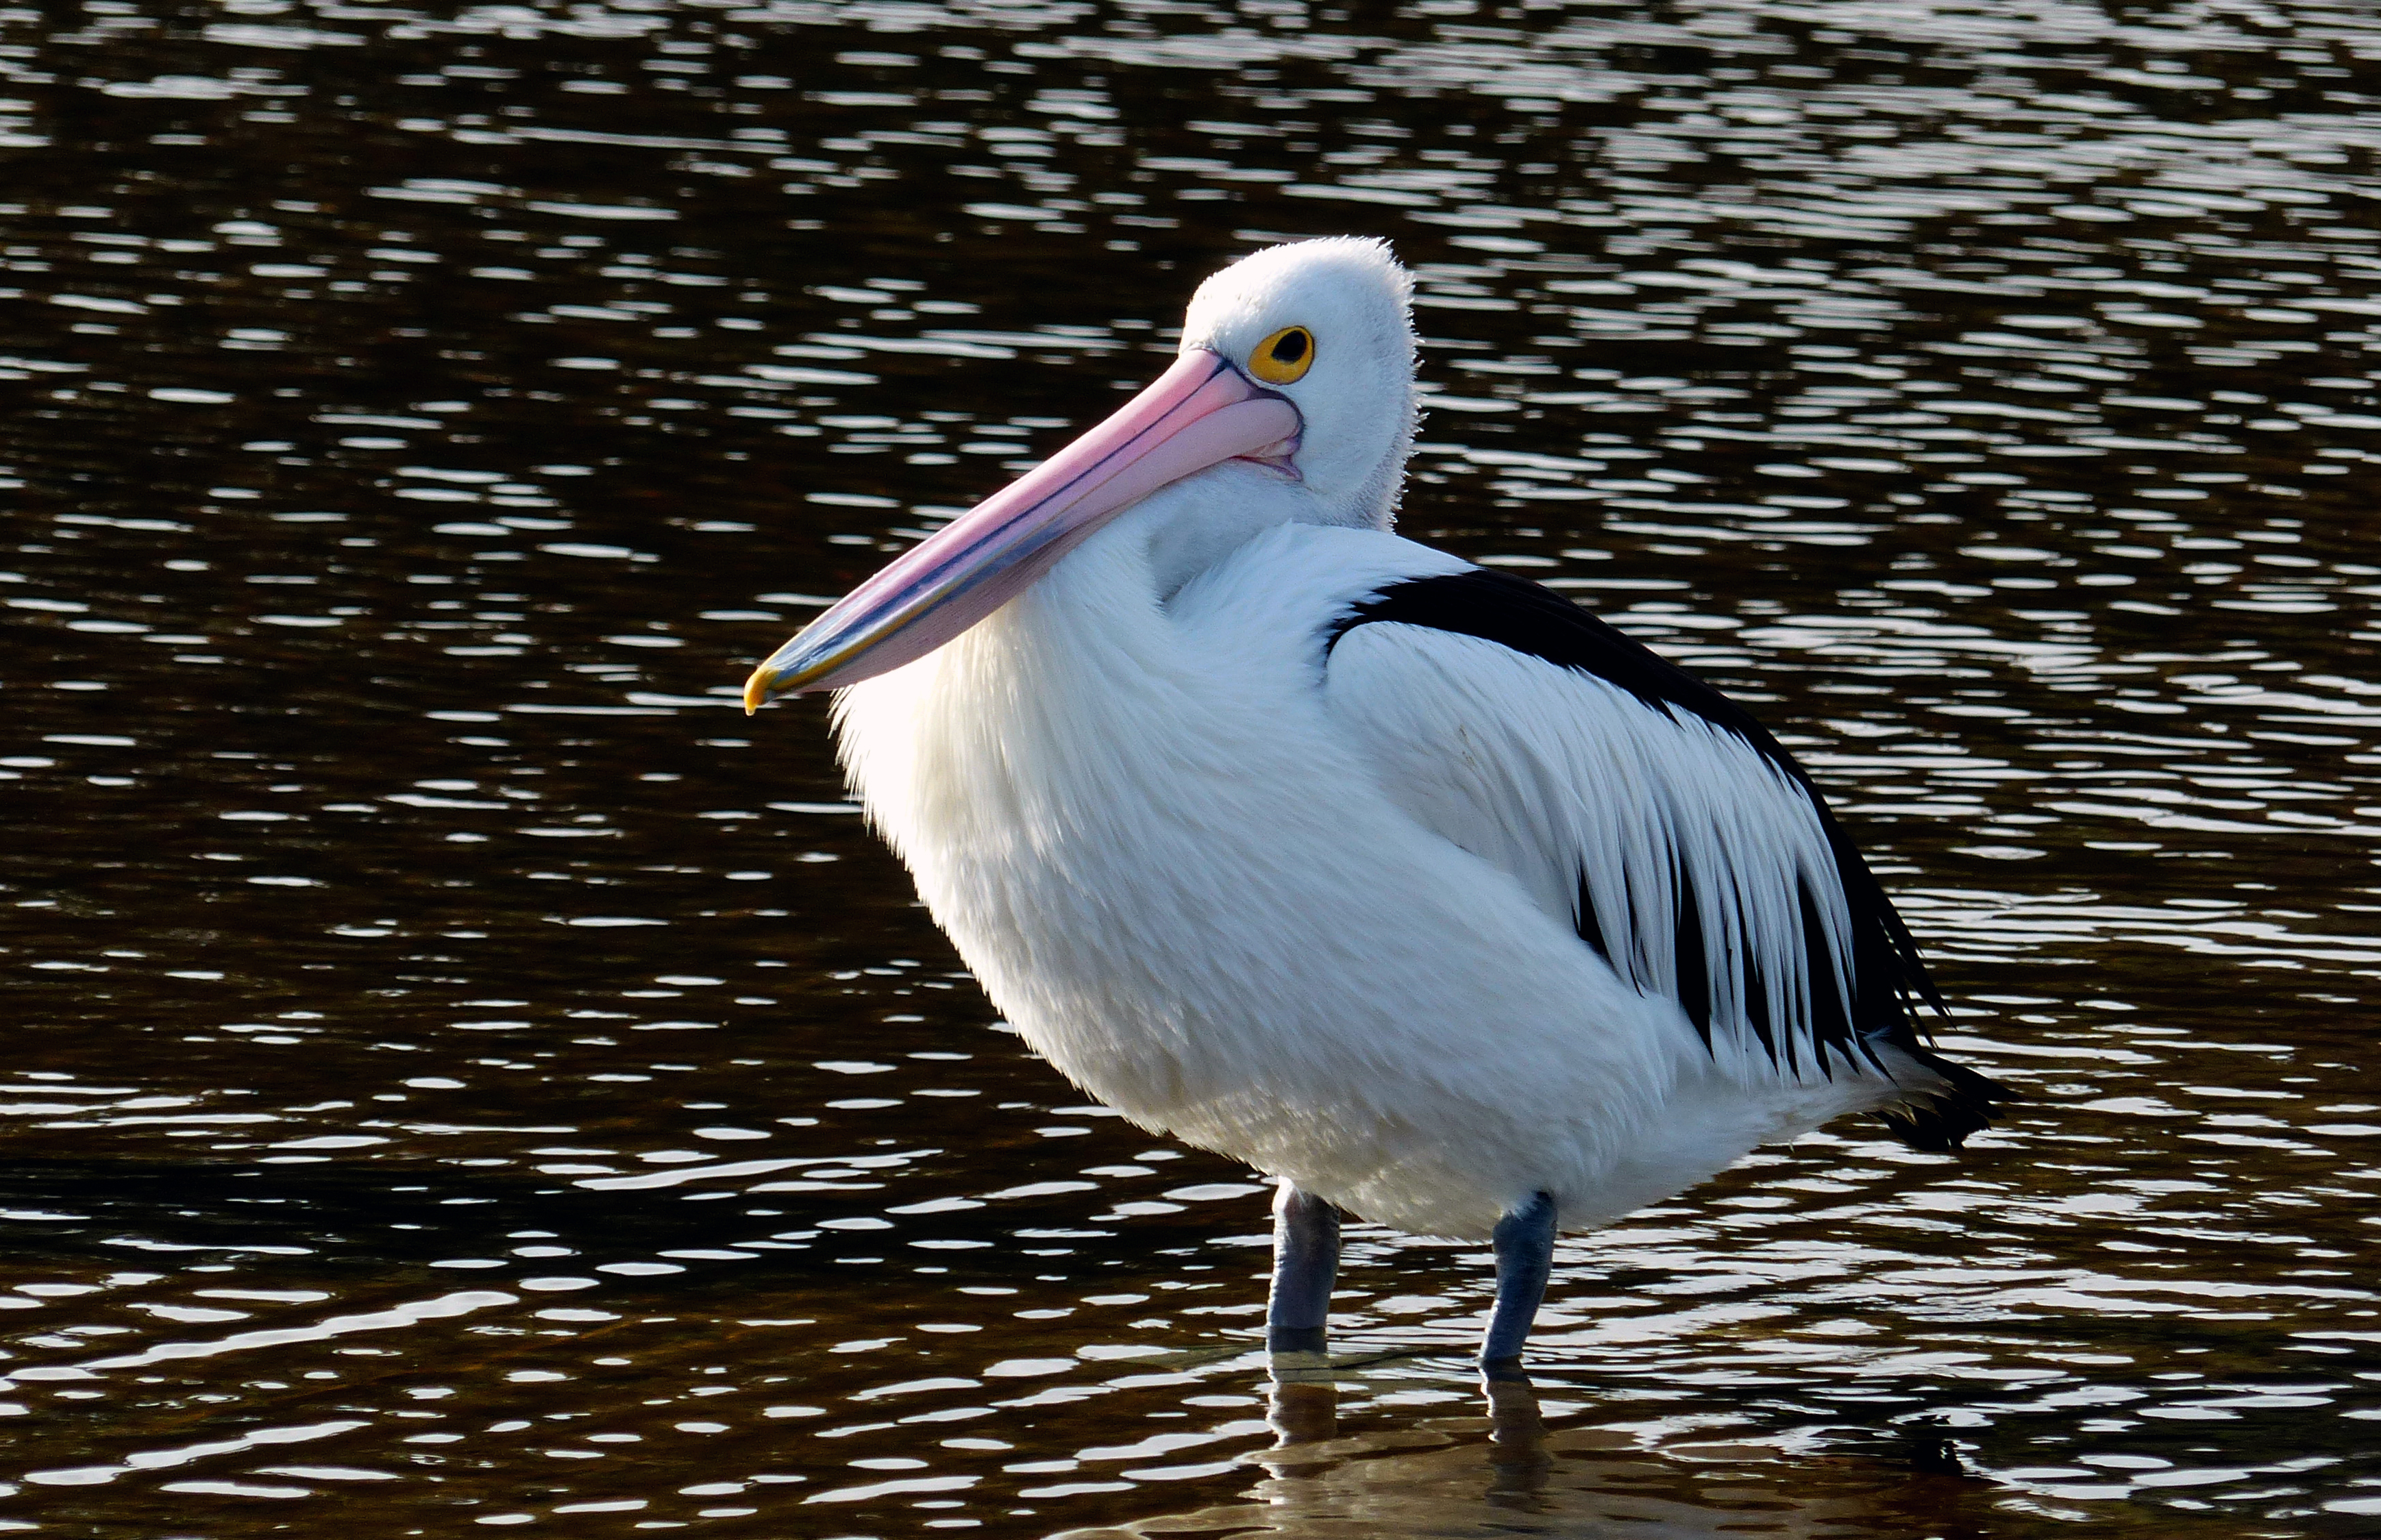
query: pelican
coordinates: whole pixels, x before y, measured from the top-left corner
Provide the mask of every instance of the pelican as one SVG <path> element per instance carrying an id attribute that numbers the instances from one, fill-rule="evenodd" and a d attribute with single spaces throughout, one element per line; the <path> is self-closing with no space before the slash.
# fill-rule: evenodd
<path id="1" fill-rule="evenodd" d="M 1947 1151 L 1990 1120 L 2003 1088 L 1926 1048 L 1911 1021 L 1916 1000 L 1941 1006 L 1907 929 L 1801 766 L 1739 705 L 1549 590 L 1391 532 L 1417 418 L 1410 276 L 1381 242 L 1341 237 L 1262 250 L 1207 278 L 1190 303 L 1174 364 L 1111 417 L 871 577 L 757 667 L 745 703 L 827 690 L 849 780 L 969 966 L 1026 1041 L 1076 1084 L 1144 1129 L 1237 1159 L 1277 1179 L 1267 1344 L 1276 1354 L 1323 1351 L 1343 1213 L 1413 1233 L 1494 1242 L 1496 1284 L 1479 1358 L 1491 1370 L 1517 1364 L 1546 1285 L 1557 1233 L 1586 1231 L 1705 1180 L 1755 1147 L 1864 1110 L 1916 1148 Z"/>

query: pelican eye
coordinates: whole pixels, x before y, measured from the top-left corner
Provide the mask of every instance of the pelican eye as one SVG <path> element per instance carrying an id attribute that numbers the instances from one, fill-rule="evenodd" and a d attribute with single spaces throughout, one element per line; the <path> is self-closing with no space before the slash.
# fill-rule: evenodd
<path id="1" fill-rule="evenodd" d="M 1257 346 L 1249 358 L 1248 370 L 1256 379 L 1271 385 L 1288 385 L 1297 382 L 1309 371 L 1316 350 L 1312 334 L 1303 326 L 1291 326 L 1275 332 Z"/>

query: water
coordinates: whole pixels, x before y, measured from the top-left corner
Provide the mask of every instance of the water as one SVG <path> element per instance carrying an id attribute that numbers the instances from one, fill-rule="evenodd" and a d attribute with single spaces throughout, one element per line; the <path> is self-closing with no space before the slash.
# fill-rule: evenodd
<path id="1" fill-rule="evenodd" d="M 2371 547 L 2381 251 L 2373 226 L 2381 22 L 2354 4 L 1410 5 L 1398 17 L 1279 3 L 395 5 L 92 0 L 79 11 L 0 10 L 9 401 L 0 711 L 9 1066 L 0 1121 L 8 1399 L 0 1528 L 117 1537 L 691 1529 L 755 1535 L 999 1534 L 2348 1535 L 2381 1515 L 2373 1228 L 2381 561 Z M 1462 1364 L 1489 1283 L 1478 1249 L 1353 1232 L 1333 1376 L 1272 1387 L 1258 1351 L 1265 1196 L 1247 1171 L 1105 1117 L 1007 1036 L 841 796 L 816 702 L 742 718 L 738 682 L 814 608 L 1154 375 L 1195 278 L 1263 239 L 1381 233 L 1418 271 L 1432 402 L 1406 529 L 1553 583 L 1752 703 L 1806 759 L 1873 854 L 1957 1005 L 1946 1044 L 2031 1099 L 1960 1160 L 1914 1155 L 1845 1123 L 1565 1250 L 1534 1351 L 1538 1400 L 1486 1409 Z"/>

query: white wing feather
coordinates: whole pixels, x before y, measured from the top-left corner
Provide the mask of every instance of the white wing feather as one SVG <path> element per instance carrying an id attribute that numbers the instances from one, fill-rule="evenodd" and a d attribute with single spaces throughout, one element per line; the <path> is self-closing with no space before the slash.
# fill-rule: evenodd
<path id="1" fill-rule="evenodd" d="M 1689 713 L 1650 704 L 1603 678 L 1471 636 L 1385 619 L 1354 626 L 1340 636 L 1328 659 L 1324 688 L 1331 712 L 1372 754 L 1385 789 L 1421 824 L 1513 875 L 1544 909 L 1575 926 L 1639 992 L 1678 1000 L 1706 1027 L 1715 1056 L 1741 1073 L 1806 1078 L 1824 1073 L 1815 992 L 1852 999 L 1850 916 L 1827 834 L 1808 791 L 1743 739 Z M 1817 946 L 1805 935 L 1806 920 L 1817 921 Z"/>

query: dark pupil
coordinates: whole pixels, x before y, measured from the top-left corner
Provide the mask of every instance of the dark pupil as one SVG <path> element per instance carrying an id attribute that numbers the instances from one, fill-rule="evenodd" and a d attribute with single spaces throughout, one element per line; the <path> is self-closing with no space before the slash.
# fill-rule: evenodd
<path id="1" fill-rule="evenodd" d="M 1294 364 L 1307 353 L 1309 342 L 1308 335 L 1301 330 L 1291 330 L 1277 339 L 1269 352 L 1275 360 L 1285 364 Z"/>

